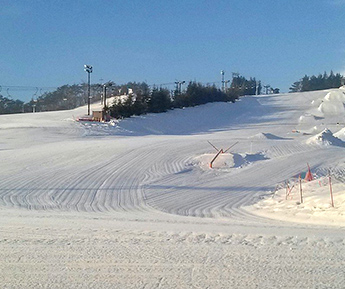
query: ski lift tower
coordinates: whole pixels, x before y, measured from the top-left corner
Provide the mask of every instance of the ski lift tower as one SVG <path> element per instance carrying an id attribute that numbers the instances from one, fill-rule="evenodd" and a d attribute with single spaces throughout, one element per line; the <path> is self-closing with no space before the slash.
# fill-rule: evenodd
<path id="1" fill-rule="evenodd" d="M 182 91 L 182 84 L 185 84 L 185 81 L 175 81 L 176 87 L 176 91 L 177 95 L 181 95 Z"/>

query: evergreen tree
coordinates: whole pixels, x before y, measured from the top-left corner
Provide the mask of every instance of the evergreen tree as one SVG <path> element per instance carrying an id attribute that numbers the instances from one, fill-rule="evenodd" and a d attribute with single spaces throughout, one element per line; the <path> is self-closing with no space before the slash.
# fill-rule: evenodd
<path id="1" fill-rule="evenodd" d="M 147 112 L 148 106 L 147 104 L 148 96 L 147 97 L 144 95 L 140 93 L 138 94 L 137 94 L 134 102 L 132 107 L 132 111 L 134 115 L 139 115 L 144 114 Z"/>
<path id="2" fill-rule="evenodd" d="M 154 87 L 152 90 L 150 97 L 147 104 L 148 106 L 148 112 L 152 112 L 156 113 L 161 112 L 165 112 L 172 107 L 172 105 L 170 95 L 168 90 L 163 88 L 159 88 Z"/>
<path id="3" fill-rule="evenodd" d="M 79 85 L 73 84 L 75 85 L 65 85 L 58 87 L 56 91 L 45 93 L 41 96 L 36 99 L 29 102 L 30 106 L 36 105 L 36 111 L 48 111 L 61 110 L 72 109 L 81 105 L 87 103 L 85 99 L 86 91 L 86 87 L 83 85 Z"/>
<path id="4" fill-rule="evenodd" d="M 195 82 L 189 82 L 187 87 L 186 92 L 179 95 L 175 95 L 173 103 L 173 106 L 178 108 L 194 106 L 209 103 L 207 102 L 229 101 L 233 99 L 227 94 L 223 92 L 218 88 L 214 85 L 208 85 L 204 86 L 200 83 Z"/>
<path id="5" fill-rule="evenodd" d="M 321 90 L 340 87 L 342 85 L 343 77 L 340 73 L 335 74 L 332 70 L 328 76 L 326 72 L 323 73 L 325 74 L 320 74 L 317 76 L 313 75 L 310 77 L 306 75 L 300 80 L 293 83 L 290 88 L 290 92 L 299 92 L 317 90 Z"/>
<path id="6" fill-rule="evenodd" d="M 289 87 L 290 92 L 300 92 L 302 87 L 301 85 L 301 81 L 297 81 L 293 83 L 290 88 Z"/>
<path id="7" fill-rule="evenodd" d="M 24 107 L 24 103 L 22 101 L 18 100 L 14 100 L 10 98 L 5 97 L 1 95 L 0 96 L 0 114 L 5 114 L 18 113 L 23 112 Z"/>
<path id="8" fill-rule="evenodd" d="M 244 77 L 239 75 L 235 77 L 233 77 L 230 88 L 228 91 L 232 96 L 237 98 L 241 96 L 248 95 L 255 95 L 257 90 L 257 82 L 255 78 L 251 78 L 248 80 Z M 260 94 L 262 89 L 261 83 L 259 80 L 258 85 L 258 94 Z"/>

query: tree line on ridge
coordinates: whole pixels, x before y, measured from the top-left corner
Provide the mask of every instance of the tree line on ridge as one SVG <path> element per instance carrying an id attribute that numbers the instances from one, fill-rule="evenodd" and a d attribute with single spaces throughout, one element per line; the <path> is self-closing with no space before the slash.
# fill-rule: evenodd
<path id="1" fill-rule="evenodd" d="M 113 103 L 109 103 L 107 108 L 112 116 L 118 118 L 129 117 L 133 115 L 139 115 L 152 112 L 153 113 L 164 112 L 170 109 L 187 107 L 199 105 L 211 102 L 234 102 L 240 97 L 246 95 L 253 95 L 267 92 L 267 86 L 265 92 L 260 82 L 253 78 L 247 79 L 243 76 L 237 75 L 232 80 L 228 87 L 223 83 L 222 88 L 218 88 L 215 84 L 204 84 L 194 81 L 190 81 L 183 90 L 177 84 L 175 90 L 170 90 L 163 86 L 150 86 L 144 82 L 129 82 L 125 84 L 119 85 L 113 82 L 106 83 L 108 97 L 126 95 L 126 97 L 117 97 Z M 0 94 L 0 114 L 62 110 L 72 109 L 82 105 L 87 104 L 87 83 L 82 84 L 64 85 L 58 88 L 54 91 L 44 93 L 38 97 L 26 103 Z M 305 76 L 291 85 L 289 92 L 299 92 L 337 88 L 344 84 L 344 77 L 339 73 L 335 74 L 332 70 L 330 74 L 324 73 L 319 75 Z M 104 93 L 104 84 L 95 83 L 91 85 L 91 94 L 93 102 L 100 101 Z M 272 93 L 279 93 L 279 89 L 275 89 L 268 92 Z"/>

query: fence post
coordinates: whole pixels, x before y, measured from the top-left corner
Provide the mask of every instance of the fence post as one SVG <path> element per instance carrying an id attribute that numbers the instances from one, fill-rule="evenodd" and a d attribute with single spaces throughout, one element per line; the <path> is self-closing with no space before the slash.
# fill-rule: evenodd
<path id="1" fill-rule="evenodd" d="M 332 190 L 331 175 L 329 171 L 329 178 L 328 176 L 329 180 L 330 194 L 332 207 L 334 207 L 333 195 Z"/>
<path id="2" fill-rule="evenodd" d="M 300 193 L 300 203 L 303 203 L 303 200 L 302 187 L 301 175 L 299 175 L 299 179 Z"/>

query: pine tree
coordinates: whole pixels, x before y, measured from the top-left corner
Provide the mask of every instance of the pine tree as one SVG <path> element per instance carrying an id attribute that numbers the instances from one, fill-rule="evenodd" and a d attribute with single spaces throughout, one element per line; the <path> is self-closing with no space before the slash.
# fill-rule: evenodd
<path id="1" fill-rule="evenodd" d="M 171 99 L 170 98 L 169 92 L 167 89 L 161 88 L 159 89 L 155 87 L 152 90 L 150 97 L 148 101 L 148 112 L 158 113 L 159 112 L 165 112 L 172 107 Z"/>
<path id="2" fill-rule="evenodd" d="M 294 82 L 291 86 L 290 88 L 290 92 L 301 92 L 306 91 L 321 90 L 340 87 L 342 85 L 343 77 L 340 73 L 335 74 L 331 70 L 329 77 L 325 71 L 324 74 L 320 74 L 317 76 L 313 75 L 310 77 L 306 75 L 299 81 Z"/>

